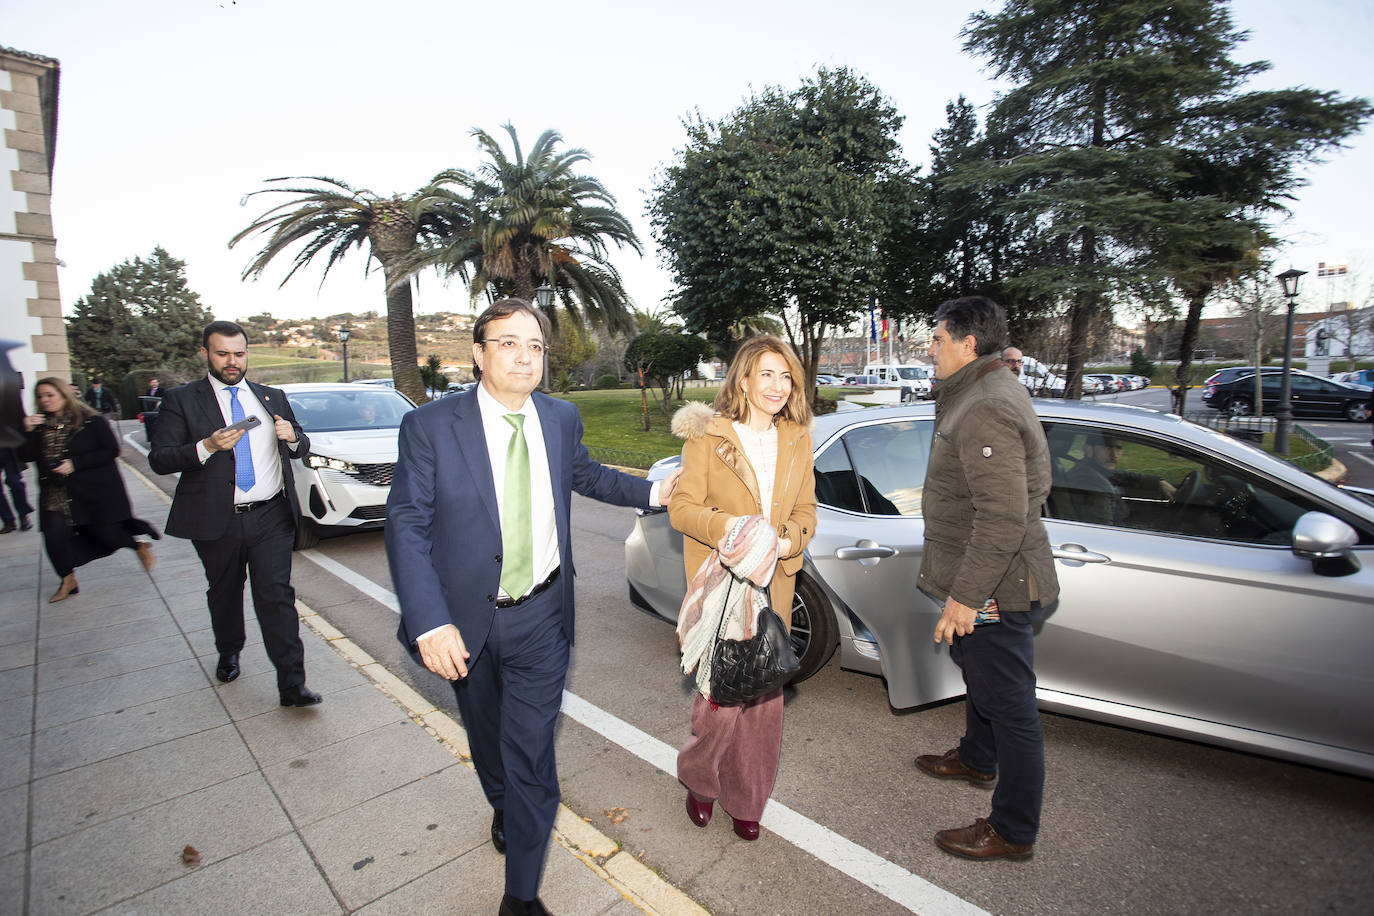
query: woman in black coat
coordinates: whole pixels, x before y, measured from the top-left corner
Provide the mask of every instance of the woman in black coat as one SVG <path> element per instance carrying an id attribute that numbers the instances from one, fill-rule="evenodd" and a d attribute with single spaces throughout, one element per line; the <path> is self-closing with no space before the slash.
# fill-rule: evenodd
<path id="1" fill-rule="evenodd" d="M 135 533 L 160 539 L 160 535 L 150 524 L 133 517 L 126 489 L 115 461 L 120 448 L 108 421 L 75 396 L 73 388 L 56 378 L 48 377 L 37 382 L 34 391 L 39 413 L 25 418 L 27 438 L 20 457 L 37 464 L 40 487 L 40 525 L 49 559 L 62 582 L 48 602 L 55 603 L 79 592 L 73 569 L 125 547 L 136 551 L 146 571 L 152 570 L 154 559 L 149 543 L 135 540 Z"/>

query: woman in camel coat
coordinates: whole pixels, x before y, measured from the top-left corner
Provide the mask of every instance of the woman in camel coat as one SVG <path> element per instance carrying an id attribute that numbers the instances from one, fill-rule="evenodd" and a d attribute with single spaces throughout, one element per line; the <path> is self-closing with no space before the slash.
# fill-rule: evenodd
<path id="1" fill-rule="evenodd" d="M 683 474 L 667 506 L 672 527 L 683 533 L 686 575 L 690 581 L 738 516 L 763 515 L 778 533 L 778 562 L 768 589 L 770 604 L 785 624 L 789 624 L 796 577 L 816 523 L 815 481 L 809 428 L 812 417 L 801 365 L 789 346 L 775 337 L 757 337 L 745 343 L 736 356 L 712 407 L 689 403 L 674 416 L 673 432 L 686 440 L 682 454 Z M 694 694 L 691 716 L 692 734 L 678 755 L 678 777 L 688 790 L 686 807 L 693 824 L 703 827 L 710 821 L 716 799 L 732 817 L 736 834 L 749 841 L 757 838 L 760 818 L 775 779 L 780 749 L 783 706 L 781 688 L 741 706 L 716 706 L 699 692 Z"/>

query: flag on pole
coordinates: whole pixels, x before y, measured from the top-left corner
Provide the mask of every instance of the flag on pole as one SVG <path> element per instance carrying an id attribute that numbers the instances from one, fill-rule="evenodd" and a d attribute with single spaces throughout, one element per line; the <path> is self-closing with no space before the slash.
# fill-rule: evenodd
<path id="1" fill-rule="evenodd" d="M 882 340 L 886 341 L 889 339 L 888 320 L 884 314 L 882 321 Z"/>
<path id="2" fill-rule="evenodd" d="M 869 310 L 870 324 L 870 340 L 875 343 L 877 342 L 877 331 L 875 314 L 872 302 L 870 302 Z"/>

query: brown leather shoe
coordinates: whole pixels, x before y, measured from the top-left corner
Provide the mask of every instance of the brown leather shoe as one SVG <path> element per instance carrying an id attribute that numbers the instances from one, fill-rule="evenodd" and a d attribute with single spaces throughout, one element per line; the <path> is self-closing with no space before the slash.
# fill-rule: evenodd
<path id="1" fill-rule="evenodd" d="M 1033 852 L 1033 845 L 1012 844 L 1002 838 L 986 819 L 978 818 L 972 826 L 962 828 L 943 830 L 935 834 L 935 842 L 943 850 L 956 856 L 979 860 L 999 858 L 1022 859 L 1029 858 Z"/>
<path id="2" fill-rule="evenodd" d="M 145 541 L 138 541 L 136 551 L 146 573 L 151 573 L 155 563 L 155 559 L 150 544 Z"/>
<path id="3" fill-rule="evenodd" d="M 62 579 L 58 589 L 49 599 L 49 603 L 55 603 L 64 600 L 69 596 L 79 594 L 79 589 L 74 574 L 69 573 Z"/>
<path id="4" fill-rule="evenodd" d="M 975 786 L 987 787 L 997 779 L 996 774 L 977 771 L 966 766 L 959 757 L 958 749 L 954 748 L 942 755 L 922 755 L 915 758 L 915 763 L 917 767 L 928 774 L 938 778 L 953 779 L 965 779 Z"/>

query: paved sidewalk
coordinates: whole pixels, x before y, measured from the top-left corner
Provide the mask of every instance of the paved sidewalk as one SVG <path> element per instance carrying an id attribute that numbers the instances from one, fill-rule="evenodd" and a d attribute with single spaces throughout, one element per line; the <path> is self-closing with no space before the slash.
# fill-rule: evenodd
<path id="1" fill-rule="evenodd" d="M 255 621 L 249 621 L 240 679 L 224 686 L 212 677 L 217 655 L 204 603 L 204 574 L 189 542 L 166 537 L 154 545 L 158 565 L 146 576 L 132 551 L 123 551 L 76 571 L 81 593 L 52 606 L 46 602 L 58 583 L 35 531 L 0 536 L 0 899 L 5 913 L 269 913 L 495 913 L 502 892 L 504 859 L 489 844 L 489 814 L 459 728 L 307 608 L 301 607 L 309 686 L 326 697 L 321 707 L 282 709 Z M 558 916 L 705 913 L 572 812 L 561 810 L 540 896 Z M 162 527 L 167 498 L 126 467 L 123 474 L 137 515 Z M 199 852 L 198 864 L 182 861 L 187 846 Z"/>

